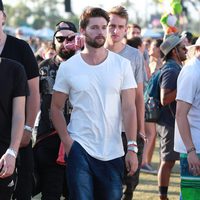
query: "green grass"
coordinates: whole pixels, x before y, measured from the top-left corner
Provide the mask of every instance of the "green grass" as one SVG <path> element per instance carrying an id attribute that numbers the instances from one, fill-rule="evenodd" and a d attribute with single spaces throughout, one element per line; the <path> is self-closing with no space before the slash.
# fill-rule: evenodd
<path id="1" fill-rule="evenodd" d="M 136 200 L 158 200 L 158 193 L 157 180 L 157 176 L 155 175 L 143 173 L 141 171 L 140 178 L 140 182 L 135 191 L 133 199 Z M 170 184 L 168 190 L 168 196 L 170 200 L 178 200 L 179 198 L 180 187 L 179 186 L 180 179 L 179 170 L 179 162 L 176 162 L 176 164 L 173 169 L 170 180 Z M 155 169 L 157 169 L 159 165 L 159 153 L 158 142 L 157 142 L 153 157 L 153 161 L 152 164 Z"/>
<path id="2" fill-rule="evenodd" d="M 149 174 L 143 173 L 141 171 L 140 178 L 140 182 L 135 191 L 134 194 L 133 200 L 158 200 L 158 192 L 157 181 L 157 177 L 158 176 Z M 171 176 L 170 183 L 168 190 L 168 196 L 170 200 L 178 200 L 179 198 L 180 187 L 179 186 L 180 179 L 179 174 L 179 162 L 177 162 L 173 169 L 173 172 Z M 158 168 L 159 162 L 159 153 L 158 142 L 157 142 L 153 157 L 152 164 L 154 168 Z M 33 198 L 33 200 L 38 200 L 40 199 L 40 195 L 36 196 L 38 197 Z"/>

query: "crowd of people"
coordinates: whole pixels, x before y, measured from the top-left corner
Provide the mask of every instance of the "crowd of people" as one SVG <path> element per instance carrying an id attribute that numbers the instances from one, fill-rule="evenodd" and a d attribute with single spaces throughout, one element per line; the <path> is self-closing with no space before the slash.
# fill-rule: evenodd
<path id="1" fill-rule="evenodd" d="M 139 182 L 139 176 L 141 171 L 158 175 L 158 199 L 163 200 L 168 200 L 168 189 L 171 172 L 176 160 L 180 160 L 180 200 L 198 200 L 200 181 L 200 141 L 199 137 L 200 129 L 200 118 L 199 114 L 200 106 L 200 91 L 198 83 L 200 79 L 199 69 L 200 63 L 200 39 L 195 39 L 191 32 L 186 32 L 167 35 L 163 38 L 153 39 L 144 39 L 141 35 L 141 27 L 137 24 L 129 24 L 128 12 L 124 6 L 116 6 L 107 11 L 98 7 L 87 7 L 80 16 L 79 34 L 76 27 L 71 21 L 61 21 L 56 24 L 52 41 L 39 48 L 16 37 L 10 36 L 3 31 L 3 26 L 6 21 L 6 15 L 2 1 L 0 1 L 0 65 L 1 69 L 0 82 L 0 119 L 0 200 L 29 200 L 41 192 L 41 200 L 58 200 L 62 197 L 72 200 L 134 200 L 134 192 Z M 144 91 L 151 76 L 160 70 L 159 85 L 161 112 L 158 122 L 145 122 L 145 112 Z M 158 170 L 154 169 L 151 164 L 157 134 L 160 139 L 160 162 Z"/>

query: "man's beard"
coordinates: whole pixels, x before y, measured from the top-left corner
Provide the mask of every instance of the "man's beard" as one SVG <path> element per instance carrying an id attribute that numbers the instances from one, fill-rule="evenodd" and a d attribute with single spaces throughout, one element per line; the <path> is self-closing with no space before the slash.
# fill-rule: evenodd
<path id="1" fill-rule="evenodd" d="M 62 51 L 64 50 L 59 50 L 58 52 L 58 56 L 60 56 L 63 60 L 67 60 L 68 59 L 74 55 L 75 55 L 75 51 L 74 50 Z"/>
<path id="2" fill-rule="evenodd" d="M 91 39 L 91 37 L 86 34 L 85 36 L 85 40 L 86 44 L 87 44 L 92 47 L 95 48 L 99 48 L 103 46 L 104 46 L 105 40 L 106 40 L 105 37 L 101 36 L 101 39 L 103 39 L 103 42 L 97 42 L 96 39 Z"/>

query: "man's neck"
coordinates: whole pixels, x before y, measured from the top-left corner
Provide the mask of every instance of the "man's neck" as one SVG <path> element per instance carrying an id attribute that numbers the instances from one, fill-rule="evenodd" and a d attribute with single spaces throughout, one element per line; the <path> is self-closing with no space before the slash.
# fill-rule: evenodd
<path id="1" fill-rule="evenodd" d="M 87 64 L 92 65 L 97 65 L 101 63 L 107 58 L 108 52 L 104 47 L 97 48 L 85 47 L 83 51 L 82 50 L 81 55 L 83 59 Z"/>
<path id="2" fill-rule="evenodd" d="M 105 48 L 109 49 L 109 50 L 114 52 L 117 53 L 121 52 L 125 47 L 125 44 L 121 42 L 121 41 L 116 43 L 110 42 L 107 41 L 105 44 Z"/>

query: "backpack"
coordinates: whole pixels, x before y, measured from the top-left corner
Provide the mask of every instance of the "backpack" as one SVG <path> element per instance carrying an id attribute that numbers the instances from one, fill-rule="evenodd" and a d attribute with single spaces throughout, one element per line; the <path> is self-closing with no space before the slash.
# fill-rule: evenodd
<path id="1" fill-rule="evenodd" d="M 159 81 L 161 74 L 161 69 L 160 69 L 154 73 L 151 77 L 146 86 L 144 93 L 145 114 L 145 122 L 157 122 L 160 116 L 161 103 L 160 102 L 160 90 Z"/>

